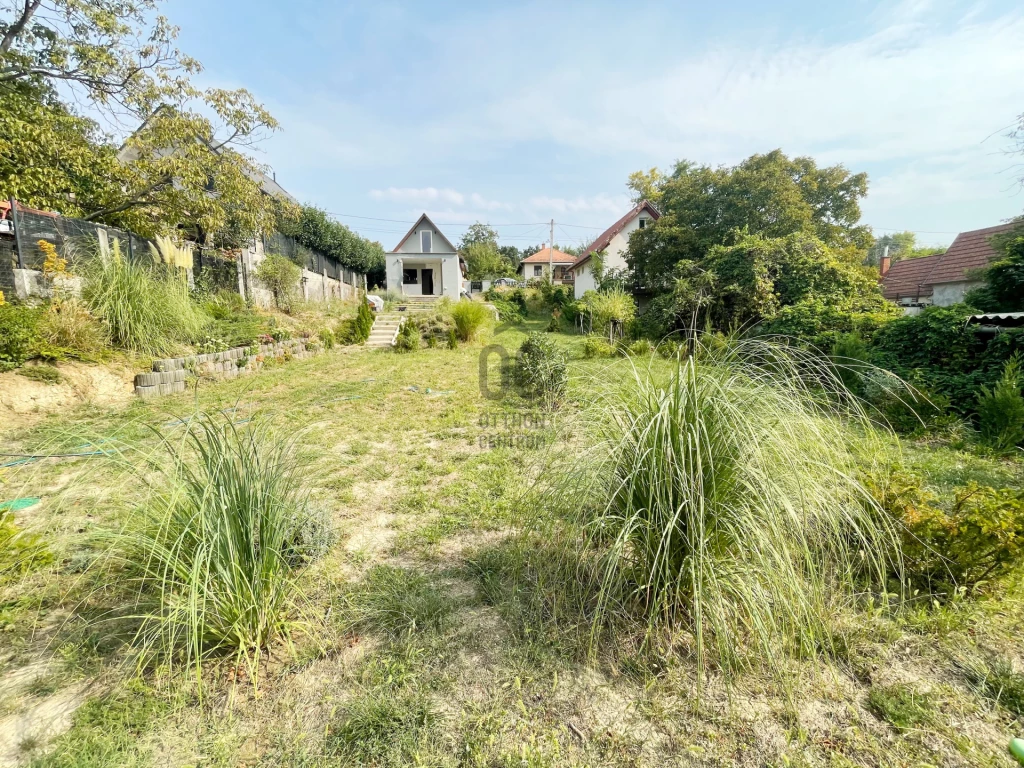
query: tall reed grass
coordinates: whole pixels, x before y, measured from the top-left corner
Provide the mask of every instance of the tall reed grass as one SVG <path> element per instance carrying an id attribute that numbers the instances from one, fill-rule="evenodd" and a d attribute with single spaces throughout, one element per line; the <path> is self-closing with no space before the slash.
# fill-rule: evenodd
<path id="1" fill-rule="evenodd" d="M 849 602 L 864 579 L 883 581 L 898 540 L 857 480 L 852 433 L 870 434 L 869 421 L 828 362 L 796 350 L 761 340 L 696 340 L 692 355 L 676 360 L 666 378 L 635 370 L 633 380 L 600 402 L 592 417 L 588 459 L 557 483 L 561 508 L 580 510 L 579 524 L 585 533 L 581 562 L 596 564 L 599 585 L 591 639 L 602 637 L 609 624 L 640 619 L 648 639 L 683 644 L 693 653 L 702 677 L 714 668 L 732 672 L 755 657 L 779 671 L 788 653 L 812 652 L 829 645 L 829 620 L 837 608 Z"/>
<path id="2" fill-rule="evenodd" d="M 241 430 L 228 419 L 200 414 L 188 423 L 186 437 L 179 443 L 164 442 L 170 460 L 159 468 L 157 492 L 113 539 L 115 553 L 138 582 L 140 628 L 136 637 L 143 661 L 158 655 L 170 664 L 180 660 L 200 671 L 204 660 L 214 654 L 234 654 L 238 663 L 247 664 L 254 678 L 262 652 L 301 623 L 303 596 L 297 580 L 297 570 L 331 545 L 330 523 L 311 508 L 290 443 L 261 425 Z"/>
<path id="3" fill-rule="evenodd" d="M 451 311 L 456 333 L 460 341 L 471 341 L 485 325 L 491 317 L 491 311 L 482 303 L 470 301 L 460 301 L 453 304 Z"/>
<path id="4" fill-rule="evenodd" d="M 146 354 L 158 355 L 173 352 L 182 342 L 196 341 L 209 318 L 191 299 L 184 271 L 173 267 L 130 260 L 123 255 L 118 240 L 113 240 L 108 257 L 91 258 L 86 267 L 82 296 L 91 310 L 103 323 L 111 343 L 116 347 Z"/>

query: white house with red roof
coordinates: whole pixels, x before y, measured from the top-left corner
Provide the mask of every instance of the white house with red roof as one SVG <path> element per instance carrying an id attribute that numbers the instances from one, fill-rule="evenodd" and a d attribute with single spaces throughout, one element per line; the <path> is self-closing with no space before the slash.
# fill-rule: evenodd
<path id="1" fill-rule="evenodd" d="M 603 267 L 605 272 L 612 270 L 624 270 L 628 267 L 625 257 L 628 250 L 629 237 L 632 232 L 644 228 L 660 218 L 660 213 L 649 201 L 641 201 L 593 241 L 571 267 L 575 286 L 575 297 L 580 299 L 587 290 L 595 290 L 597 287 L 593 272 L 594 254 L 603 254 Z"/>
<path id="2" fill-rule="evenodd" d="M 386 289 L 404 296 L 423 297 L 436 297 L 447 296 L 458 301 L 460 297 L 465 270 L 456 248 L 424 212 L 392 251 L 386 254 Z"/>
<path id="3" fill-rule="evenodd" d="M 576 261 L 576 257 L 553 248 L 547 245 L 539 251 L 527 257 L 520 262 L 519 275 L 524 281 L 535 279 L 541 280 L 547 278 L 550 274 L 553 284 L 572 284 L 573 280 L 571 269 Z"/>
<path id="4" fill-rule="evenodd" d="M 1010 223 L 959 233 L 945 253 L 903 260 L 890 265 L 888 258 L 883 258 L 880 268 L 880 281 L 883 294 L 886 298 L 910 309 L 929 305 L 946 306 L 961 302 L 968 291 L 983 284 L 980 273 L 998 255 L 990 241 L 993 236 L 1009 232 L 1021 224 Z"/>

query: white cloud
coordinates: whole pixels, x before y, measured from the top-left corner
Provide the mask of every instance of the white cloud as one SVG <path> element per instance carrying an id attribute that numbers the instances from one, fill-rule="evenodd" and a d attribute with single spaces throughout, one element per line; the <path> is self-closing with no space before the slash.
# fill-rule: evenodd
<path id="1" fill-rule="evenodd" d="M 419 188 L 402 188 L 390 187 L 386 189 L 375 189 L 370 191 L 370 197 L 378 201 L 383 200 L 394 202 L 421 204 L 435 204 L 439 202 L 447 203 L 459 206 L 463 205 L 466 199 L 463 194 L 451 189 L 438 189 L 433 187 Z"/>

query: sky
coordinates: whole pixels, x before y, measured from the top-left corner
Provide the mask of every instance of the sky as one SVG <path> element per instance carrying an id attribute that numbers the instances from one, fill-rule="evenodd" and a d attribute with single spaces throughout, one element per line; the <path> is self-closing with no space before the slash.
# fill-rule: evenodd
<path id="1" fill-rule="evenodd" d="M 717 167 L 774 149 L 869 174 L 869 194 L 862 204 L 863 218 L 876 232 L 912 230 L 922 245 L 947 245 L 959 231 L 991 226 L 1024 213 L 1023 160 L 1010 155 L 1008 132 L 1024 109 L 1024 7 L 1012 0 L 986 2 L 741 0 L 730 2 L 456 2 L 336 2 L 244 0 L 166 0 L 162 12 L 181 28 L 180 48 L 204 63 L 198 85 L 249 89 L 278 118 L 282 129 L 260 144 L 255 159 L 272 167 L 279 183 L 301 201 L 322 207 L 348 226 L 392 249 L 419 214 L 425 211 L 454 242 L 474 220 L 495 224 L 503 243 L 522 247 L 548 241 L 548 221 L 554 218 L 556 243 L 583 245 L 629 209 L 627 176 L 638 169 L 669 168 L 680 158 Z"/>

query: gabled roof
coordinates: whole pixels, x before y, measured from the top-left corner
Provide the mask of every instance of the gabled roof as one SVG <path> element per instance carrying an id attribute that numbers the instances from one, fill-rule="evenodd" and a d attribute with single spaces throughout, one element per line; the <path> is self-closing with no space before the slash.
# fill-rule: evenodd
<path id="1" fill-rule="evenodd" d="M 883 294 L 888 299 L 931 296 L 934 285 L 972 280 L 971 273 L 986 266 L 998 256 L 988 239 L 995 235 L 1012 230 L 1021 224 L 1014 222 L 960 233 L 945 253 L 895 262 L 881 281 Z"/>
<path id="2" fill-rule="evenodd" d="M 881 285 L 884 297 L 891 300 L 895 300 L 901 297 L 924 297 L 932 295 L 932 286 L 926 282 L 928 277 L 938 261 L 945 254 L 937 254 L 929 256 L 902 260 L 892 264 L 888 271 L 881 279 Z"/>
<path id="3" fill-rule="evenodd" d="M 546 247 L 539 251 L 523 259 L 520 263 L 543 263 L 570 264 L 576 262 L 576 257 L 558 250 Z"/>
<path id="4" fill-rule="evenodd" d="M 579 258 L 575 261 L 574 267 L 581 265 L 588 260 L 593 253 L 599 253 L 607 248 L 613 238 L 634 218 L 646 210 L 654 220 L 659 219 L 661 215 L 650 201 L 643 200 L 636 205 L 628 212 L 605 231 L 587 247 Z"/>
<path id="5" fill-rule="evenodd" d="M 425 221 L 431 226 L 433 230 L 453 251 L 457 252 L 459 250 L 451 242 L 431 220 L 426 213 L 423 213 L 406 234 L 399 242 L 391 252 L 396 254 L 402 246 L 414 233 L 421 224 Z"/>

